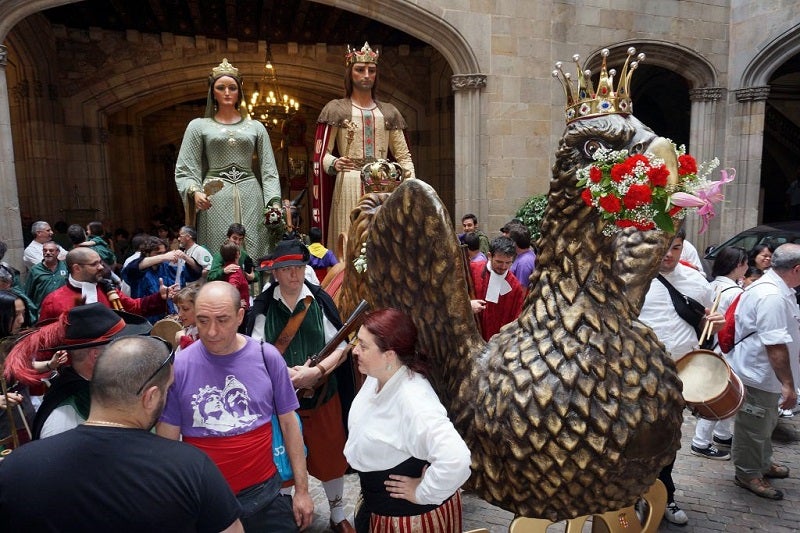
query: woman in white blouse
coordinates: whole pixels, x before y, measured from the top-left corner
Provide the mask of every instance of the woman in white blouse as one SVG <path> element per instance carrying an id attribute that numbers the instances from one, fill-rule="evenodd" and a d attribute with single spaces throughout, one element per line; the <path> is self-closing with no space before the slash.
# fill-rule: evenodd
<path id="1" fill-rule="evenodd" d="M 717 311 L 724 315 L 730 305 L 742 291 L 741 282 L 748 268 L 748 261 L 747 252 L 741 247 L 734 246 L 724 248 L 719 252 L 712 271 L 713 281 L 711 281 L 711 286 L 715 293 L 720 293 L 720 301 Z"/>
<path id="2" fill-rule="evenodd" d="M 428 365 L 425 356 L 416 350 L 417 330 L 409 317 L 396 309 L 381 309 L 368 314 L 357 336 L 358 343 L 354 350 L 359 371 L 368 376 L 351 406 L 348 423 L 349 435 L 344 451 L 349 463 L 359 474 L 363 498 L 355 519 L 357 531 L 387 533 L 403 531 L 449 533 L 460 533 L 462 529 L 462 512 L 459 488 L 470 476 L 470 452 L 450 421 L 444 408 L 426 377 Z"/>

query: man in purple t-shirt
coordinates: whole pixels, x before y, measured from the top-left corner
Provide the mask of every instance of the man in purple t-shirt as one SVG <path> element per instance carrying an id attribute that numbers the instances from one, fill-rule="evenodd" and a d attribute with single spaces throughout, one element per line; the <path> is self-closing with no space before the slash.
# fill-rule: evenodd
<path id="1" fill-rule="evenodd" d="M 236 332 L 244 316 L 238 291 L 226 282 L 216 281 L 205 284 L 196 298 L 195 311 L 199 340 L 177 354 L 174 366 L 175 380 L 169 391 L 165 409 L 157 426 L 157 434 L 174 439 L 182 436 L 184 441 L 204 451 L 218 466 L 242 505 L 244 512 L 242 522 L 246 531 L 289 531 L 307 527 L 313 519 L 313 502 L 308 492 L 308 479 L 302 434 L 294 412 L 299 406 L 282 356 L 272 345 L 258 342 Z M 273 463 L 271 415 L 277 413 L 294 476 L 295 490 L 293 504 L 288 503 L 289 498 L 279 495 L 281 480 Z"/>

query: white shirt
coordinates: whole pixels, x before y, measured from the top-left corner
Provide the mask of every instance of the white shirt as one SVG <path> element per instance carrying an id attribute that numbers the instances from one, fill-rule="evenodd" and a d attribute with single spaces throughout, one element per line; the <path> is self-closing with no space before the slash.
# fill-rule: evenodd
<path id="1" fill-rule="evenodd" d="M 705 274 L 703 266 L 701 259 L 697 250 L 692 243 L 685 239 L 683 241 L 683 246 L 680 259 L 686 261 L 691 264 L 695 266 L 701 273 Z"/>
<path id="2" fill-rule="evenodd" d="M 304 273 L 304 276 L 306 280 L 315 285 L 320 285 L 320 282 L 314 270 L 310 265 L 306 265 Z"/>
<path id="3" fill-rule="evenodd" d="M 23 262 L 29 269 L 43 261 L 43 243 L 33 240 L 25 249 L 23 255 Z M 58 254 L 58 259 L 62 260 L 65 258 L 67 251 L 58 244 L 59 251 Z"/>
<path id="4" fill-rule="evenodd" d="M 716 298 L 717 291 L 720 295 L 720 299 L 717 312 L 724 315 L 737 296 L 743 292 L 743 289 L 733 280 L 726 276 L 722 275 L 716 277 L 710 284 Z"/>
<path id="5" fill-rule="evenodd" d="M 470 475 L 470 452 L 450 421 L 445 410 L 427 379 L 403 366 L 389 380 L 381 390 L 377 393 L 377 379 L 368 376 L 352 403 L 348 421 L 349 436 L 344 449 L 344 455 L 355 470 L 367 472 L 387 470 L 412 457 L 427 461 L 430 465 L 415 492 L 417 504 L 438 505 L 454 494 Z"/>
<path id="6" fill-rule="evenodd" d="M 185 251 L 186 254 L 197 262 L 201 267 L 203 271 L 208 270 L 212 262 L 212 255 L 208 250 L 199 244 L 195 243 Z"/>
<path id="7" fill-rule="evenodd" d="M 53 410 L 47 418 L 42 427 L 40 434 L 40 438 L 44 438 L 62 433 L 83 424 L 85 420 L 71 404 L 64 404 Z"/>
<path id="8" fill-rule="evenodd" d="M 698 338 L 694 328 L 680 317 L 675 309 L 668 290 L 658 279 L 654 278 L 648 291 L 638 319 L 655 331 L 658 338 L 665 346 L 673 360 L 679 359 L 689 352 L 698 348 Z M 679 292 L 696 300 L 707 308 L 711 308 L 713 301 L 713 292 L 710 285 L 703 274 L 692 268 L 679 263 L 672 272 L 663 274 L 664 278 L 676 288 Z"/>
<path id="9" fill-rule="evenodd" d="M 741 340 L 734 348 L 729 355 L 731 365 L 744 384 L 767 392 L 781 393 L 781 385 L 769 361 L 766 345 L 786 344 L 789 354 L 790 364 L 795 386 L 800 383 L 800 313 L 794 291 L 771 269 L 744 291 L 735 312 L 736 328 L 736 340 Z M 757 333 L 746 336 L 753 331 Z"/>
<path id="10" fill-rule="evenodd" d="M 253 330 L 250 336 L 259 341 L 265 340 L 263 336 L 266 318 L 264 314 L 260 314 L 255 317 Z M 324 312 L 322 312 L 325 342 L 328 343 L 339 332 L 327 317 Z M 283 303 L 288 308 L 290 307 L 282 296 L 279 285 L 275 287 L 273 295 L 274 299 Z M 313 296 L 309 288 L 304 284 L 298 297 L 297 304 L 307 296 Z M 336 349 L 344 349 L 347 345 L 343 341 Z M 294 307 L 290 310 L 294 311 Z"/>

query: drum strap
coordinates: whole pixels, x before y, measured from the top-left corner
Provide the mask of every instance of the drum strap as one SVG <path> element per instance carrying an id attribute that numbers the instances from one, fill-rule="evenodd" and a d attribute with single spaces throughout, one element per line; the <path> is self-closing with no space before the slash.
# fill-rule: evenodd
<path id="1" fill-rule="evenodd" d="M 683 320 L 694 328 L 699 338 L 701 321 L 705 314 L 705 307 L 699 302 L 690 297 L 683 294 L 679 291 L 663 277 L 660 273 L 657 278 L 667 289 L 670 295 L 674 307 L 677 313 Z"/>

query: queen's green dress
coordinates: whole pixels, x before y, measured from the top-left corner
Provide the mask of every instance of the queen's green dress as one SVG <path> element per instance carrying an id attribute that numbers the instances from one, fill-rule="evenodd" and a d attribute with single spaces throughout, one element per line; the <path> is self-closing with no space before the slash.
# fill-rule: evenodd
<path id="1" fill-rule="evenodd" d="M 223 124 L 212 118 L 198 118 L 191 121 L 187 127 L 176 162 L 175 179 L 177 188 L 185 206 L 187 223 L 196 227 L 200 244 L 215 253 L 226 238 L 228 228 L 233 222 L 241 223 L 246 229 L 245 248 L 248 254 L 257 260 L 267 254 L 267 232 L 264 222 L 264 205 L 280 204 L 280 186 L 277 169 L 269 137 L 265 127 L 259 121 L 246 118 L 235 124 Z M 194 192 L 203 190 L 204 183 L 211 178 L 219 178 L 225 185 L 211 197 L 212 208 L 196 211 L 194 205 Z"/>

